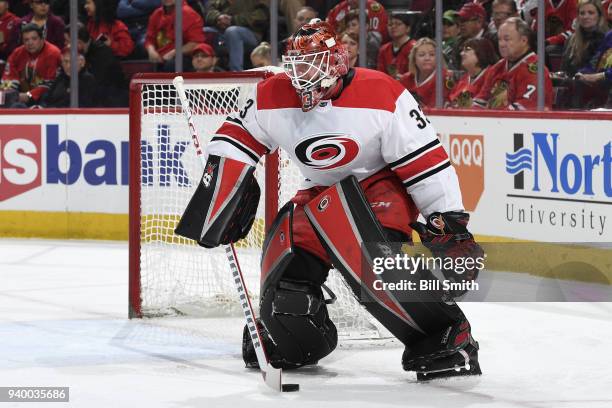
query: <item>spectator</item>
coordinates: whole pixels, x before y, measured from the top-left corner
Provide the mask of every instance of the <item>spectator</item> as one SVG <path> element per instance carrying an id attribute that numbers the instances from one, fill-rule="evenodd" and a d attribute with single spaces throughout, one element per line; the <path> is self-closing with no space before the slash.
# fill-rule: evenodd
<path id="1" fill-rule="evenodd" d="M 62 53 L 61 58 L 61 70 L 57 77 L 52 83 L 47 93 L 43 96 L 41 105 L 45 107 L 60 108 L 70 107 L 71 102 L 70 87 L 71 64 L 70 55 L 70 48 L 66 47 Z M 79 95 L 78 106 L 82 108 L 94 106 L 94 96 L 91 90 L 95 88 L 95 80 L 92 74 L 85 69 L 85 58 L 82 54 L 78 54 L 78 61 L 79 73 L 78 77 Z"/>
<path id="2" fill-rule="evenodd" d="M 135 49 L 133 57 L 138 58 L 147 58 L 147 54 L 144 47 L 149 16 L 153 11 L 161 6 L 161 0 L 119 0 L 117 11 L 117 17 L 126 24 L 129 33 L 135 44 Z"/>
<path id="3" fill-rule="evenodd" d="M 459 40 L 460 29 L 458 23 L 459 18 L 457 10 L 448 10 L 443 13 L 443 36 L 442 51 L 446 62 L 449 68 L 454 69 L 458 69 L 460 65 L 459 61 L 454 60 L 455 56 L 454 50 Z"/>
<path id="4" fill-rule="evenodd" d="M 48 89 L 50 84 L 55 78 L 61 62 L 61 53 L 59 49 L 44 39 L 42 28 L 34 23 L 23 25 L 21 35 L 23 39 L 23 45 L 15 49 L 9 57 L 2 80 L 2 88 L 7 89 L 12 89 L 19 92 L 18 102 L 14 107 L 28 107 L 37 104 Z"/>
<path id="5" fill-rule="evenodd" d="M 607 24 L 599 0 L 580 0 L 578 8 L 578 26 L 567 42 L 563 53 L 562 70 L 572 77 L 580 70 L 584 69 L 591 64 L 591 59 L 593 58 L 607 31 Z"/>
<path id="6" fill-rule="evenodd" d="M 8 0 L 0 0 L 0 60 L 6 61 L 12 50 L 9 46 L 16 43 L 16 40 L 11 41 L 11 37 L 15 35 L 14 29 L 19 23 L 20 18 L 9 11 L 9 4 Z"/>
<path id="7" fill-rule="evenodd" d="M 545 2 L 545 36 L 548 38 L 572 30 L 572 24 L 577 15 L 577 0 L 549 0 Z M 521 17 L 526 21 L 533 31 L 537 31 L 537 10 L 538 0 L 528 0 L 523 3 L 521 10 Z"/>
<path id="8" fill-rule="evenodd" d="M 269 24 L 269 10 L 262 2 L 255 0 L 210 0 L 207 6 L 208 10 L 206 17 L 206 23 L 217 30 L 219 33 L 223 33 L 222 39 L 225 43 L 229 56 L 229 69 L 232 71 L 240 71 L 244 69 L 244 56 L 245 52 L 249 52 L 253 49 L 261 42 Z"/>
<path id="9" fill-rule="evenodd" d="M 405 86 L 422 105 L 430 107 L 435 107 L 436 97 L 436 42 L 428 37 L 423 37 L 417 41 L 410 53 L 409 58 L 409 71 L 400 78 L 400 82 Z M 454 87 L 454 81 L 451 74 L 444 65 L 443 70 L 443 104 L 447 103 L 449 91 Z"/>
<path id="10" fill-rule="evenodd" d="M 574 77 L 577 81 L 572 82 L 567 94 L 571 95 L 567 101 L 562 101 L 560 106 L 570 108 L 576 108 L 581 109 L 588 108 L 590 109 L 599 107 L 603 105 L 607 108 L 612 107 L 612 95 L 611 91 L 612 79 L 612 29 L 605 36 L 594 53 L 590 58 L 586 66 L 581 67 Z M 580 22 L 583 12 L 583 1 L 579 5 L 579 14 L 578 19 Z M 578 28 L 575 35 L 580 35 L 582 29 Z M 569 106 L 564 106 L 562 102 L 569 102 Z"/>
<path id="11" fill-rule="evenodd" d="M 487 28 L 486 15 L 485 9 L 480 4 L 474 3 L 467 3 L 463 5 L 458 14 L 460 23 L 460 38 L 454 50 L 454 61 L 461 61 L 460 53 L 465 42 L 471 39 L 483 38 L 489 36 Z"/>
<path id="12" fill-rule="evenodd" d="M 605 105 L 606 108 L 612 108 L 612 31 L 609 31 L 603 41 L 598 50 L 594 59 L 596 61 L 596 65 L 588 68 L 577 74 L 576 78 L 585 84 L 590 86 L 599 88 L 608 94 L 608 99 Z"/>
<path id="13" fill-rule="evenodd" d="M 56 16 L 50 12 L 49 0 L 31 0 L 30 7 L 31 5 L 32 12 L 22 18 L 19 24 L 14 28 L 15 32 L 12 38 L 13 38 L 18 42 L 12 45 L 12 46 L 16 47 L 20 40 L 20 28 L 29 23 L 36 23 L 43 31 L 43 35 L 44 39 L 54 45 L 61 50 L 64 46 L 64 35 L 63 35 L 65 26 L 64 22 L 60 17 Z"/>
<path id="14" fill-rule="evenodd" d="M 303 23 L 296 22 L 293 17 L 296 16 L 299 11 L 300 10 L 305 7 L 305 0 L 280 0 L 279 5 L 280 10 L 282 14 L 285 18 L 287 23 L 287 29 L 290 33 L 294 33 Z"/>
<path id="15" fill-rule="evenodd" d="M 290 30 L 290 34 L 294 33 L 305 24 L 314 18 L 318 18 L 318 12 L 313 8 L 308 6 L 304 6 L 299 9 L 296 13 L 293 19 L 293 25 L 294 29 Z"/>
<path id="16" fill-rule="evenodd" d="M 99 41 L 95 41 L 91 38 L 87 29 L 82 23 L 78 23 L 77 38 L 77 46 L 78 52 L 84 54 L 87 70 L 94 76 L 96 85 L 92 92 L 93 92 L 96 103 L 99 106 L 111 107 L 126 106 L 128 85 L 119 62 L 109 46 Z M 69 27 L 66 27 L 65 37 L 69 38 Z"/>
<path id="17" fill-rule="evenodd" d="M 382 38 L 379 32 L 370 30 L 366 19 L 366 68 L 377 69 L 377 64 L 378 54 L 381 46 Z M 351 10 L 345 19 L 345 25 L 346 29 L 345 32 L 349 32 L 359 36 L 360 25 L 359 22 L 359 10 Z"/>
<path id="18" fill-rule="evenodd" d="M 485 39 L 472 39 L 465 43 L 461 52 L 462 61 L 461 66 L 466 72 L 451 91 L 449 95 L 449 99 L 450 107 L 457 108 L 471 108 L 473 103 L 473 97 L 479 93 L 484 83 L 485 75 L 490 66 L 497 62 L 497 57 L 494 49 L 490 42 Z"/>
<path id="19" fill-rule="evenodd" d="M 341 44 L 344 44 L 347 50 L 349 58 L 349 68 L 353 68 L 358 66 L 359 40 L 359 36 L 353 32 L 345 31 L 340 37 Z"/>
<path id="20" fill-rule="evenodd" d="M 605 73 L 604 78 L 608 82 L 612 80 L 612 76 L 608 71 L 612 66 L 612 30 L 609 30 L 600 45 L 593 58 L 592 57 L 588 67 L 581 69 L 581 74 Z M 602 75 L 599 75 L 598 78 L 592 77 L 587 77 L 590 79 L 602 79 Z"/>
<path id="21" fill-rule="evenodd" d="M 87 22 L 87 28 L 92 39 L 103 42 L 110 47 L 114 54 L 119 57 L 126 57 L 132 53 L 134 49 L 134 43 L 125 24 L 116 18 L 116 5 L 114 1 L 104 0 L 86 0 L 84 7 L 88 17 Z"/>
<path id="22" fill-rule="evenodd" d="M 484 79 L 485 83 L 474 99 L 474 107 L 519 110 L 532 110 L 537 108 L 537 63 L 538 57 L 531 49 L 530 40 L 532 32 L 526 22 L 518 17 L 512 17 L 500 26 L 498 35 L 499 39 L 499 48 L 502 59 L 488 69 Z M 549 75 L 548 69 L 545 68 L 545 108 L 552 109 L 552 85 Z"/>
<path id="23" fill-rule="evenodd" d="M 387 12 L 381 4 L 374 0 L 366 0 L 366 10 L 369 21 L 368 22 L 369 30 L 377 31 L 380 33 L 383 43 L 388 41 L 387 27 L 388 19 Z M 344 30 L 343 24 L 342 24 L 345 17 L 350 11 L 359 7 L 359 0 L 343 0 L 328 12 L 326 21 L 332 26 L 337 33 L 338 33 Z"/>
<path id="24" fill-rule="evenodd" d="M 174 59 L 176 54 L 175 45 L 175 30 L 174 26 L 175 16 L 175 0 L 162 0 L 162 6 L 155 10 L 150 17 L 148 24 L 145 45 L 149 60 L 156 63 L 163 64 L 162 70 L 169 72 L 174 72 Z M 187 70 L 191 63 L 189 57 L 197 44 L 204 43 L 203 22 L 201 17 L 189 6 L 184 2 L 182 7 L 183 25 L 182 31 L 183 37 L 183 45 L 182 50 L 184 57 L 184 65 Z"/>
<path id="25" fill-rule="evenodd" d="M 612 0 L 605 0 L 602 4 L 602 8 L 606 17 L 607 25 L 608 26 L 608 30 L 612 29 Z"/>
<path id="26" fill-rule="evenodd" d="M 202 43 L 197 45 L 194 49 L 192 53 L 192 64 L 194 71 L 199 73 L 220 72 L 222 71 L 217 65 L 218 60 L 215 54 L 214 50 L 210 44 Z"/>
<path id="27" fill-rule="evenodd" d="M 388 74 L 396 79 L 408 71 L 408 57 L 416 41 L 410 37 L 410 30 L 413 23 L 413 14 L 397 13 L 391 13 L 388 25 L 388 33 L 391 40 L 385 44 L 381 46 L 378 56 L 377 63 L 377 69 Z"/>
<path id="28" fill-rule="evenodd" d="M 492 19 L 488 29 L 488 35 L 485 37 L 489 39 L 494 46 L 497 53 L 499 53 L 498 46 L 498 38 L 497 33 L 500 27 L 508 18 L 518 16 L 518 10 L 515 0 L 494 0 L 492 4 Z"/>
<path id="29" fill-rule="evenodd" d="M 253 67 L 250 71 L 267 71 L 271 72 L 275 74 L 284 72 L 284 68 L 282 66 L 274 65 L 272 63 L 272 52 L 270 44 L 266 42 L 262 42 L 252 51 L 250 56 Z"/>
<path id="30" fill-rule="evenodd" d="M 271 45 L 267 42 L 262 42 L 252 51 L 250 55 L 251 63 L 254 68 L 260 68 L 268 66 L 272 66 Z"/>
<path id="31" fill-rule="evenodd" d="M 294 21 L 295 31 L 291 32 L 289 37 L 282 40 L 279 45 L 278 49 L 279 55 L 277 56 L 281 57 L 285 53 L 288 43 L 290 36 L 305 24 L 311 20 L 318 17 L 318 12 L 314 8 L 307 6 L 300 8 L 294 17 Z"/>

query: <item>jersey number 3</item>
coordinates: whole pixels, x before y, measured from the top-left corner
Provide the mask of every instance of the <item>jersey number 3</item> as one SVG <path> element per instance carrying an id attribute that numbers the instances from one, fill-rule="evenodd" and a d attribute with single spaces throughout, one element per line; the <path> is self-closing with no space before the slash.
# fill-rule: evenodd
<path id="1" fill-rule="evenodd" d="M 417 127 L 420 129 L 424 129 L 430 121 L 425 117 L 420 114 L 422 113 L 416 110 L 417 109 L 412 109 L 410 112 L 410 117 L 414 118 L 415 119 L 417 123 Z"/>

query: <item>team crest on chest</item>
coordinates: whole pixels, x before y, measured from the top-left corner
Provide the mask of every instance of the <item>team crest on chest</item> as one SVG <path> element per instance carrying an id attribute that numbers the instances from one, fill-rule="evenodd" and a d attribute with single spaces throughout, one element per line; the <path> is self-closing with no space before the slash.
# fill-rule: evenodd
<path id="1" fill-rule="evenodd" d="M 334 169 L 342 167 L 350 163 L 358 156 L 360 150 L 359 143 L 345 134 L 326 134 L 312 136 L 300 141 L 294 149 L 296 156 L 301 163 L 313 169 L 324 170 Z"/>

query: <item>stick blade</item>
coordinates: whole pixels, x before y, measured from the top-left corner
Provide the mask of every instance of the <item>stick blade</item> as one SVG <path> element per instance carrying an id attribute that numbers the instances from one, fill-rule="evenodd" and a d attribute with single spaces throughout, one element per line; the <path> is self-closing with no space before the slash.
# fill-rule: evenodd
<path id="1" fill-rule="evenodd" d="M 265 369 L 266 370 L 262 370 L 262 374 L 265 382 L 269 387 L 278 392 L 282 392 L 282 369 L 277 369 L 273 367 L 268 363 Z"/>

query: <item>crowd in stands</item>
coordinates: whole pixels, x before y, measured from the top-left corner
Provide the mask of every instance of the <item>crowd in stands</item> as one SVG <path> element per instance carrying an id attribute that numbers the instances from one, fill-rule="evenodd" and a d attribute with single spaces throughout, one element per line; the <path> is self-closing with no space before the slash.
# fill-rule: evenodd
<path id="1" fill-rule="evenodd" d="M 537 81 L 538 59 L 545 61 L 545 109 L 571 109 L 612 108 L 612 0 L 545 0 L 546 55 L 536 55 L 537 0 L 444 0 L 443 21 L 442 62 L 436 59 L 434 0 L 366 0 L 366 67 L 379 70 L 398 80 L 425 106 L 435 106 L 436 67 L 442 64 L 443 104 L 446 108 L 531 110 L 537 107 L 538 85 Z M 78 32 L 79 106 L 127 107 L 129 78 L 137 71 L 175 72 L 175 0 L 79 0 Z M 3 69 L 1 103 L 5 108 L 66 107 L 70 105 L 70 31 L 69 0 L 0 0 L 0 65 Z M 203 72 L 238 71 L 269 66 L 273 61 L 269 35 L 269 0 L 183 0 L 182 50 L 184 71 Z M 316 16 L 325 20 L 337 31 L 339 40 L 348 48 L 351 67 L 359 67 L 359 0 L 279 0 L 279 36 L 279 54 L 283 52 L 289 35 Z"/>

